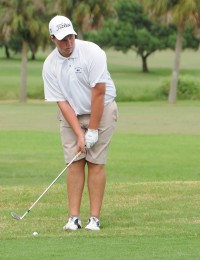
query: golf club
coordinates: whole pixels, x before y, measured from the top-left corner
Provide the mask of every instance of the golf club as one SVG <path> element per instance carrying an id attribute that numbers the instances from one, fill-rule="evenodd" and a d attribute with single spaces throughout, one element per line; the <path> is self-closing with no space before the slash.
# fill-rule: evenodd
<path id="1" fill-rule="evenodd" d="M 45 190 L 39 197 L 26 212 L 21 216 L 18 215 L 14 212 L 11 213 L 12 217 L 16 219 L 21 220 L 25 217 L 36 204 L 43 196 L 50 188 L 58 179 L 64 172 L 78 157 L 81 154 L 81 150 L 68 164 L 62 171 L 54 180 Z"/>

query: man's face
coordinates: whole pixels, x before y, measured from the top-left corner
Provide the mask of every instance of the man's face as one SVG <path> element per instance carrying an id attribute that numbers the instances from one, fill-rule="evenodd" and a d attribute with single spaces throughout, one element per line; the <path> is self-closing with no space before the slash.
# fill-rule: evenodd
<path id="1" fill-rule="evenodd" d="M 75 35 L 71 35 L 73 34 L 69 35 L 65 37 L 61 40 L 59 40 L 55 37 L 51 38 L 52 42 L 54 42 L 54 43 L 56 46 L 60 54 L 65 57 L 69 57 L 72 53 L 74 49 L 75 45 Z"/>

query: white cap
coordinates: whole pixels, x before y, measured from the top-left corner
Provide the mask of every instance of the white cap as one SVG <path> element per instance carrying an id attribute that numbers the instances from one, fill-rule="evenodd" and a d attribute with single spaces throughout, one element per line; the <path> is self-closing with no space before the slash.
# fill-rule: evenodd
<path id="1" fill-rule="evenodd" d="M 78 34 L 74 31 L 73 26 L 71 22 L 67 17 L 58 15 L 51 19 L 51 21 L 49 23 L 49 29 L 50 35 L 54 35 L 58 40 L 61 40 L 68 35 L 72 34 L 76 35 Z"/>

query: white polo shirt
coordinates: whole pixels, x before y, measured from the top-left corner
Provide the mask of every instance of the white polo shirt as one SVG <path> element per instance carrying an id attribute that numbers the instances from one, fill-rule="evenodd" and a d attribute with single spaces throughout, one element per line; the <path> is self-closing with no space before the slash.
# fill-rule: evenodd
<path id="1" fill-rule="evenodd" d="M 90 114 L 91 110 L 91 89 L 98 83 L 106 83 L 106 88 L 105 99 L 104 101 L 105 105 L 113 101 L 116 96 L 116 91 L 114 83 L 107 69 L 107 62 L 105 52 L 100 47 L 93 43 L 76 39 L 75 42 L 75 47 L 73 52 L 69 58 L 61 56 L 57 49 L 54 49 L 50 55 L 46 59 L 43 66 L 43 76 L 44 84 L 45 100 L 57 102 L 58 101 L 68 101 L 71 106 L 77 115 Z"/>

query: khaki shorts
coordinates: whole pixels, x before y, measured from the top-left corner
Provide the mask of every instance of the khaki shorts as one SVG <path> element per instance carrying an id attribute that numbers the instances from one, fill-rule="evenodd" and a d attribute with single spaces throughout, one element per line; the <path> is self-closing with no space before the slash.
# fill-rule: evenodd
<path id="1" fill-rule="evenodd" d="M 96 144 L 92 148 L 88 149 L 86 154 L 81 154 L 77 160 L 85 158 L 86 161 L 97 164 L 105 164 L 106 162 L 107 154 L 109 145 L 116 125 L 118 114 L 117 106 L 115 100 L 104 107 L 104 111 L 100 122 L 99 129 L 99 138 Z M 62 146 L 63 144 L 65 163 L 69 163 L 77 153 L 77 139 L 72 129 L 63 117 L 61 112 L 59 112 L 58 117 L 60 121 L 60 127 Z M 87 130 L 89 122 L 90 115 L 82 115 L 77 116 L 84 135 Z"/>

